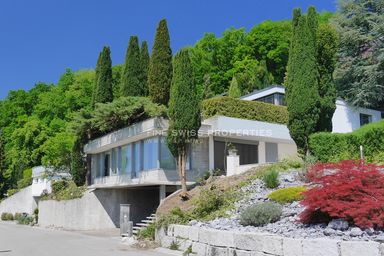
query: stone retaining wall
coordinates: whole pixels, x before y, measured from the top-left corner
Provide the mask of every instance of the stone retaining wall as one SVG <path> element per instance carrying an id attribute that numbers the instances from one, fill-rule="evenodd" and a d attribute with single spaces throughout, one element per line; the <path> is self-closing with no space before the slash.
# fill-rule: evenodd
<path id="1" fill-rule="evenodd" d="M 345 241 L 326 239 L 293 239 L 265 233 L 245 233 L 226 231 L 179 225 L 172 225 L 166 230 L 162 229 L 157 231 L 156 238 L 162 247 L 168 248 L 173 244 L 177 244 L 180 251 L 186 251 L 190 246 L 194 254 L 198 255 L 221 256 L 384 256 L 384 244 L 375 242 L 361 241 Z"/>
<path id="2" fill-rule="evenodd" d="M 32 214 L 33 212 L 37 207 L 37 203 L 35 199 L 32 195 L 32 186 L 28 186 L 11 196 L 7 198 L 0 202 L 0 214 L 5 212 L 14 214 L 17 213 L 25 213 Z"/>

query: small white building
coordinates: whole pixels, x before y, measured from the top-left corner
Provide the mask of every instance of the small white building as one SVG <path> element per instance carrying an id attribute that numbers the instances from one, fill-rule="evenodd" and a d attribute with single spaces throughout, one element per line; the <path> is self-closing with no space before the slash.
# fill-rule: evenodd
<path id="1" fill-rule="evenodd" d="M 365 108 L 361 108 L 352 106 L 345 101 L 340 98 L 336 100 L 336 109 L 332 119 L 332 125 L 333 127 L 332 132 L 337 133 L 347 133 L 357 129 L 366 124 L 379 121 L 382 119 L 382 115 L 380 111 Z M 261 101 L 266 103 L 270 103 L 276 105 L 285 105 L 285 87 L 280 85 L 274 85 L 269 87 L 268 87 L 261 90 L 257 90 L 251 93 L 241 97 L 242 100 L 257 101 Z"/>
<path id="2" fill-rule="evenodd" d="M 67 177 L 69 178 L 70 176 L 68 172 L 55 172 L 53 169 L 42 166 L 32 167 L 32 196 L 35 197 L 40 197 L 44 194 L 47 193 L 51 193 L 52 189 L 51 188 L 51 183 L 52 181 L 61 179 Z"/>

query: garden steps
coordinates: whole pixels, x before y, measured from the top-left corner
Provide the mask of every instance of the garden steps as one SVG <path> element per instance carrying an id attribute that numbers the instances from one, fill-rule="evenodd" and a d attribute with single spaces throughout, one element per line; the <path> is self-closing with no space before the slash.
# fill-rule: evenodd
<path id="1" fill-rule="evenodd" d="M 145 217 L 147 218 L 143 220 L 139 223 L 135 223 L 137 224 L 133 227 L 133 234 L 136 235 L 140 232 L 139 231 L 149 226 L 150 224 L 155 223 L 156 219 L 156 215 L 154 214 L 150 214 L 152 215 Z"/>

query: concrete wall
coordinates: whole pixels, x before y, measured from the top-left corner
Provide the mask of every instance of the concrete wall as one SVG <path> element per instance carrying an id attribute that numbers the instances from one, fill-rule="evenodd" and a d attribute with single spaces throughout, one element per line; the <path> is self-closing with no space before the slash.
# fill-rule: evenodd
<path id="1" fill-rule="evenodd" d="M 164 247 L 168 248 L 173 243 L 179 244 L 179 250 L 184 251 L 191 247 L 192 251 L 195 255 L 238 256 L 251 256 L 255 255 L 276 256 L 381 256 L 384 248 L 384 244 L 376 242 L 364 241 L 344 241 L 328 239 L 298 239 L 288 238 L 266 233 L 246 233 L 208 229 L 203 228 L 178 225 L 171 225 L 166 232 L 159 229 L 156 235 L 157 241 Z"/>
<path id="2" fill-rule="evenodd" d="M 376 122 L 381 120 L 381 115 L 380 111 L 370 109 L 362 108 L 357 108 L 349 105 L 344 101 L 340 99 L 336 101 L 336 109 L 333 116 L 332 121 L 333 128 L 332 132 L 341 133 L 347 133 L 360 128 L 360 113 L 370 115 L 372 116 L 372 122 Z"/>
<path id="3" fill-rule="evenodd" d="M 32 186 L 28 186 L 17 193 L 1 201 L 0 206 L 0 214 L 4 212 L 15 214 L 13 213 L 27 213 L 32 214 L 35 208 L 37 208 L 37 203 L 33 197 L 32 196 Z"/>
<path id="4" fill-rule="evenodd" d="M 135 223 L 155 212 L 155 210 L 159 203 L 159 196 L 158 187 L 146 187 L 139 189 L 103 189 L 91 191 L 87 191 L 82 198 L 78 199 L 63 201 L 48 200 L 39 202 L 39 225 L 45 227 L 53 226 L 71 230 L 97 230 L 115 228 L 119 227 L 120 209 L 120 204 L 131 204 L 131 220 Z"/>

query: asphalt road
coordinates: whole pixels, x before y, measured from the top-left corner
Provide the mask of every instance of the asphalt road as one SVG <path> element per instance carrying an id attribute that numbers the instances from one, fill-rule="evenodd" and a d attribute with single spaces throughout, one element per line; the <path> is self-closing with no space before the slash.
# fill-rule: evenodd
<path id="1" fill-rule="evenodd" d="M 85 233 L 63 231 L 24 226 L 11 223 L 0 222 L 0 256 L 89 256 L 134 256 L 138 255 L 143 256 L 163 256 L 167 255 L 158 252 L 150 250 L 140 250 L 132 248 L 122 243 L 120 237 L 111 234 L 93 233 Z"/>

